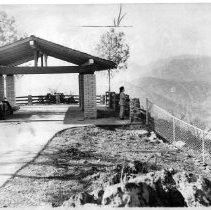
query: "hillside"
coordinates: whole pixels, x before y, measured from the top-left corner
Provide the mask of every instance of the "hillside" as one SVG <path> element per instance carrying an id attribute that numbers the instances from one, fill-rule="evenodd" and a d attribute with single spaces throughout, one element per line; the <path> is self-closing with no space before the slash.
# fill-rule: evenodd
<path id="1" fill-rule="evenodd" d="M 191 115 L 191 118 L 198 118 L 202 120 L 207 124 L 211 124 L 207 120 L 211 115 L 210 111 L 211 105 L 209 102 L 211 98 L 211 57 L 205 57 L 189 56 L 185 56 L 175 57 L 164 60 L 158 61 L 149 65 L 149 66 L 144 67 L 148 69 L 144 75 L 130 83 L 125 83 L 125 86 L 129 93 L 129 94 L 134 95 L 143 99 L 143 104 L 146 97 L 147 97 L 155 103 L 171 112 L 173 112 L 179 117 L 184 114 L 187 115 Z"/>
<path id="2" fill-rule="evenodd" d="M 211 67 L 211 57 L 205 56 L 204 56 L 182 55 L 181 56 L 173 57 L 167 59 L 159 60 L 158 61 L 151 64 L 146 67 L 149 71 L 148 70 L 145 76 L 146 76 L 165 79 L 169 80 L 186 81 L 186 82 L 195 81 L 211 82 L 211 75 L 210 71 Z"/>

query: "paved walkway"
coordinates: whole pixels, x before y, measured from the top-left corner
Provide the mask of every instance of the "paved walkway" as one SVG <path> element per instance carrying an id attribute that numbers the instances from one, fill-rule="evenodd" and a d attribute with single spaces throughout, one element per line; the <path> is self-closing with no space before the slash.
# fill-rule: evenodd
<path id="1" fill-rule="evenodd" d="M 20 168 L 27 163 L 33 159 L 37 154 L 56 133 L 61 130 L 72 127 L 89 125 L 89 124 L 114 126 L 119 125 L 125 125 L 129 123 L 129 120 L 121 121 L 114 117 L 110 117 L 91 120 L 84 120 L 83 113 L 78 106 L 60 105 L 49 105 L 43 106 L 23 106 L 19 111 L 15 112 L 13 116 L 9 119 L 0 121 L 0 186 L 9 178 Z"/>
<path id="2" fill-rule="evenodd" d="M 33 159 L 37 154 L 52 137 L 59 131 L 68 128 L 79 126 L 82 125 L 73 125 L 63 124 L 63 122 L 57 122 L 54 121 L 50 122 L 31 122 L 11 123 L 13 122 L 7 123 L 1 123 L 0 126 L 0 187 L 20 168 L 25 164 Z"/>

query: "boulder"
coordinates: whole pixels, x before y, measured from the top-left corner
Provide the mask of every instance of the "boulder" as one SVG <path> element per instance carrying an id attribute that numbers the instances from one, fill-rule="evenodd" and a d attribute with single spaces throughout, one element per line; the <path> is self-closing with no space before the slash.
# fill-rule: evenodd
<path id="1" fill-rule="evenodd" d="M 173 142 L 173 146 L 177 147 L 175 148 L 180 148 L 184 147 L 185 143 L 186 142 L 180 141 L 175 141 L 177 142 Z"/>
<path id="2" fill-rule="evenodd" d="M 123 197 L 123 185 L 124 187 L 123 183 L 120 183 L 118 184 L 107 186 L 103 195 L 102 201 L 102 205 L 108 205 L 114 207 L 122 207 L 124 206 Z"/>
<path id="3" fill-rule="evenodd" d="M 150 136 L 148 137 L 150 141 L 152 141 L 156 139 L 157 139 L 157 138 L 156 134 L 152 131 L 150 132 Z"/>
<path id="4" fill-rule="evenodd" d="M 193 174 L 185 172 L 176 172 L 173 168 L 165 169 L 159 171 L 143 172 L 143 163 L 136 161 L 127 163 L 115 165 L 117 166 L 112 169 L 113 174 L 111 177 L 111 181 L 109 185 L 104 184 L 91 193 L 84 192 L 71 197 L 69 200 L 64 203 L 64 206 L 71 207 L 75 207 L 85 205 L 92 207 L 96 206 L 96 205 L 112 207 L 187 207 L 211 206 L 211 182 L 207 179 L 201 176 L 197 176 Z"/>
<path id="5" fill-rule="evenodd" d="M 105 188 L 105 192 L 102 201 L 102 205 L 108 205 L 114 207 L 154 207 L 159 206 L 172 207 L 176 207 L 180 206 L 181 207 L 186 206 L 183 198 L 181 194 L 177 189 L 174 181 L 170 172 L 166 170 L 156 172 L 152 172 L 145 174 L 139 174 L 134 178 L 129 179 L 128 181 L 109 186 Z"/>
<path id="6" fill-rule="evenodd" d="M 102 202 L 104 191 L 103 189 L 97 189 L 95 190 L 90 194 L 94 196 L 94 199 L 99 206 Z"/>
<path id="7" fill-rule="evenodd" d="M 176 173 L 173 177 L 176 183 L 178 189 L 184 198 L 186 203 L 188 207 L 192 207 L 209 206 L 211 205 L 211 182 L 205 178 L 204 178 L 201 176 L 196 176 L 190 173 L 189 174 L 185 172 L 179 172 L 181 173 Z"/>
<path id="8" fill-rule="evenodd" d="M 81 192 L 83 193 L 80 193 L 76 195 L 71 196 L 69 200 L 65 201 L 63 204 L 64 207 L 75 207 L 87 204 L 87 203 L 91 203 L 93 204 L 97 202 L 94 200 L 94 196 L 89 194 L 90 193 L 85 192 Z"/>
<path id="9" fill-rule="evenodd" d="M 147 130 L 143 130 L 139 129 L 137 130 L 133 130 L 129 131 L 130 135 L 135 136 L 141 138 L 146 137 L 148 135 L 148 131 Z"/>

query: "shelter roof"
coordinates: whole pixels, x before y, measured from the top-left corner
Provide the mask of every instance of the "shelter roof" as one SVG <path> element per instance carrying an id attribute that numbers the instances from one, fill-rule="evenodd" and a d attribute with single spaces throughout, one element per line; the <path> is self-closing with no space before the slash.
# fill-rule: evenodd
<path id="1" fill-rule="evenodd" d="M 39 53 L 48 55 L 53 57 L 79 66 L 83 65 L 88 61 L 91 59 L 94 61 L 94 64 L 100 67 L 99 70 L 104 70 L 109 69 L 116 68 L 116 64 L 114 62 L 104 59 L 76 50 L 48 41 L 32 35 L 32 36 L 29 37 L 1 47 L 0 48 L 0 66 L 7 66 L 5 67 L 17 66 L 21 64 L 25 63 L 34 59 L 34 54 L 36 50 L 40 52 Z"/>

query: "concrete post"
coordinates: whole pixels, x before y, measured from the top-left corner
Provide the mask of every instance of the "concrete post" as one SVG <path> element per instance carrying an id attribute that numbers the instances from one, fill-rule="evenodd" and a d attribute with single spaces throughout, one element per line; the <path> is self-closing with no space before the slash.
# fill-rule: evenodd
<path id="1" fill-rule="evenodd" d="M 177 141 L 176 140 L 176 138 L 175 131 L 176 133 L 175 126 L 175 119 L 173 115 L 173 142 Z"/>
<path id="2" fill-rule="evenodd" d="M 204 165 L 205 163 L 205 133 L 206 132 L 202 131 L 202 159 Z"/>
<path id="3" fill-rule="evenodd" d="M 7 75 L 6 78 L 6 95 L 7 101 L 11 104 L 9 105 L 14 106 L 16 105 L 15 90 L 15 79 L 14 75 Z"/>
<path id="4" fill-rule="evenodd" d="M 4 79 L 3 75 L 0 75 L 0 102 L 4 100 Z"/>
<path id="5" fill-rule="evenodd" d="M 79 105 L 82 111 L 84 111 L 84 74 L 79 74 Z"/>
<path id="6" fill-rule="evenodd" d="M 146 99 L 146 124 L 148 127 L 149 123 L 149 101 L 147 97 Z"/>
<path id="7" fill-rule="evenodd" d="M 96 99 L 96 78 L 94 74 L 84 74 L 84 108 L 84 117 L 89 119 L 93 118 L 97 118 L 97 114 Z"/>

